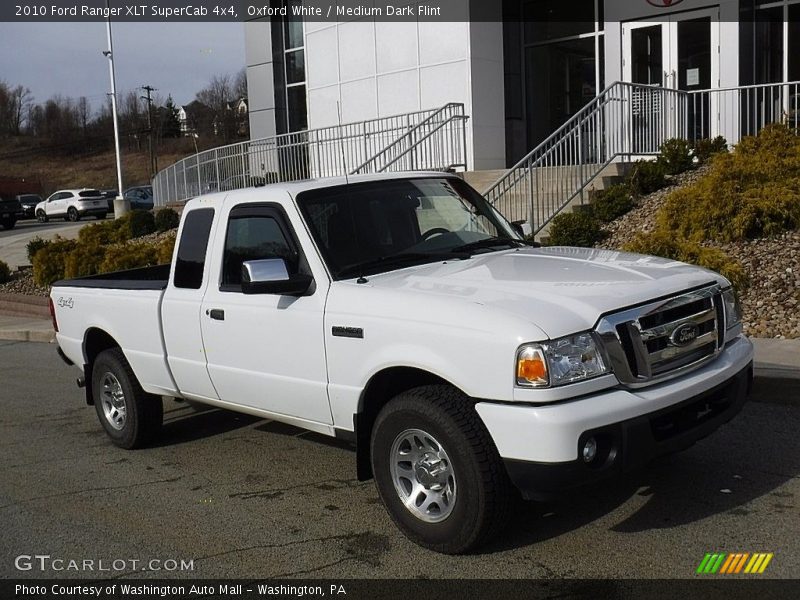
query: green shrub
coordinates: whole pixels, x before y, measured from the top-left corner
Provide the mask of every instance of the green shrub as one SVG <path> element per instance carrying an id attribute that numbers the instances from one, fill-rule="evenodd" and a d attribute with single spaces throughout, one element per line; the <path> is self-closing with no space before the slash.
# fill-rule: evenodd
<path id="1" fill-rule="evenodd" d="M 552 220 L 549 232 L 549 245 L 556 246 L 570 246 L 591 247 L 604 238 L 605 234 L 601 229 L 599 221 L 591 215 L 583 212 L 563 213 L 557 216 Z"/>
<path id="2" fill-rule="evenodd" d="M 626 179 L 626 181 L 632 193 L 638 196 L 652 193 L 662 188 L 666 185 L 666 169 L 662 161 L 638 160 L 634 164 Z"/>
<path id="3" fill-rule="evenodd" d="M 156 230 L 161 233 L 178 228 L 180 220 L 178 213 L 174 209 L 168 208 L 163 208 L 156 213 L 154 221 Z"/>
<path id="4" fill-rule="evenodd" d="M 119 219 L 115 220 L 116 226 L 125 233 L 121 235 L 127 235 L 127 239 L 137 238 L 154 233 L 156 231 L 154 215 L 149 211 L 141 210 L 133 210 L 128 213 Z"/>
<path id="5" fill-rule="evenodd" d="M 677 138 L 673 138 L 664 142 L 661 147 L 659 160 L 664 167 L 667 174 L 675 175 L 686 171 L 693 167 L 693 161 L 690 144 L 685 139 Z"/>
<path id="6" fill-rule="evenodd" d="M 160 241 L 156 248 L 157 250 L 157 260 L 158 264 L 164 264 L 171 263 L 173 256 L 176 239 L 175 237 L 166 237 Z"/>
<path id="7" fill-rule="evenodd" d="M 59 280 L 65 278 L 65 263 L 70 253 L 76 248 L 77 244 L 76 240 L 68 240 L 60 238 L 56 238 L 44 247 L 37 251 L 33 259 L 33 275 L 35 283 L 40 286 L 46 287 Z"/>
<path id="8" fill-rule="evenodd" d="M 668 196 L 657 217 L 658 228 L 695 241 L 705 240 L 732 241 L 770 236 L 800 228 L 800 138 L 784 125 L 770 125 L 756 137 L 746 137 L 729 153 L 716 155 L 705 175 L 693 184 L 674 191 Z"/>
<path id="9" fill-rule="evenodd" d="M 692 148 L 693 152 L 693 156 L 697 159 L 698 164 L 706 164 L 714 155 L 728 152 L 728 144 L 726 139 L 720 135 L 712 139 L 701 139 L 695 141 Z"/>
<path id="10" fill-rule="evenodd" d="M 94 242 L 87 243 L 78 243 L 74 249 L 67 255 L 64 265 L 64 274 L 66 278 L 73 278 L 94 275 L 98 273 L 105 254 L 105 247 Z"/>
<path id="11" fill-rule="evenodd" d="M 48 245 L 51 242 L 42 238 L 38 236 L 36 236 L 27 243 L 26 247 L 28 260 L 32 263 L 35 255 L 40 249 Z"/>
<path id="12" fill-rule="evenodd" d="M 627 251 L 657 256 L 708 268 L 723 275 L 738 289 L 744 289 L 748 284 L 748 278 L 743 266 L 719 249 L 703 246 L 696 242 L 679 238 L 667 232 L 658 231 L 648 234 L 640 233 L 630 242 L 622 248 Z"/>
<path id="13" fill-rule="evenodd" d="M 156 246 L 152 244 L 130 242 L 132 243 L 120 244 L 108 247 L 105 252 L 105 256 L 99 268 L 99 272 L 103 273 L 137 268 L 158 265 L 158 252 Z"/>
<path id="14" fill-rule="evenodd" d="M 11 278 L 11 272 L 10 268 L 8 264 L 1 260 L 0 261 L 0 284 L 8 282 Z"/>
<path id="15" fill-rule="evenodd" d="M 107 245 L 125 241 L 130 239 L 130 231 L 125 220 L 120 219 L 88 225 L 80 229 L 78 233 L 78 242 L 93 245 Z"/>
<path id="16" fill-rule="evenodd" d="M 625 184 L 615 184 L 604 190 L 600 190 L 593 192 L 591 199 L 591 214 L 604 223 L 608 223 L 627 213 L 634 207 L 634 203 L 629 186 Z"/>

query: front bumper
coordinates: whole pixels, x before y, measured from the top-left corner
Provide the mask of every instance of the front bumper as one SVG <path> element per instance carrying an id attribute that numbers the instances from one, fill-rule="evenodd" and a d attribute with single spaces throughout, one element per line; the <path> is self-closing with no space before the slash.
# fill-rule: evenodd
<path id="1" fill-rule="evenodd" d="M 545 499 L 564 491 L 640 467 L 655 457 L 684 449 L 711 433 L 738 413 L 746 400 L 752 381 L 752 344 L 742 337 L 731 343 L 717 360 L 693 373 L 667 383 L 640 390 L 616 389 L 580 399 L 544 406 L 480 403 L 476 407 L 494 440 L 512 481 L 527 499 Z M 590 436 L 598 441 L 597 459 L 588 464 L 581 458 L 580 450 Z"/>

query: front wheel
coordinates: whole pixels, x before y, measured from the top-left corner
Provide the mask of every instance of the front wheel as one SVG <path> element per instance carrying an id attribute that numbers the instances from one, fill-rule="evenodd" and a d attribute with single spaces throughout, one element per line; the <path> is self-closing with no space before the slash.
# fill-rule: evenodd
<path id="1" fill-rule="evenodd" d="M 155 438 L 161 429 L 163 418 L 163 405 L 160 397 L 146 393 L 142 388 L 121 350 L 113 349 L 100 352 L 94 363 L 92 373 L 92 393 L 97 414 L 101 424 L 113 443 L 122 448 L 131 449 L 145 446 Z"/>
<path id="2" fill-rule="evenodd" d="M 16 223 L 16 219 L 11 218 L 6 220 L 2 221 L 2 226 L 5 230 L 9 230 L 13 229 Z"/>
<path id="3" fill-rule="evenodd" d="M 380 412 L 372 432 L 371 453 L 373 472 L 380 497 L 396 525 L 415 543 L 435 551 L 450 554 L 460 554 L 475 549 L 502 531 L 508 519 L 513 491 L 502 461 L 488 432 L 474 409 L 473 401 L 455 388 L 437 385 L 420 387 L 404 392 L 389 402 Z"/>
<path id="4" fill-rule="evenodd" d="M 36 214 L 37 220 L 40 223 L 47 223 L 49 219 L 48 218 L 46 214 L 43 210 L 39 210 Z"/>
<path id="5" fill-rule="evenodd" d="M 70 207 L 68 210 L 67 219 L 72 222 L 76 222 L 80 220 L 80 216 L 78 212 L 74 207 Z"/>

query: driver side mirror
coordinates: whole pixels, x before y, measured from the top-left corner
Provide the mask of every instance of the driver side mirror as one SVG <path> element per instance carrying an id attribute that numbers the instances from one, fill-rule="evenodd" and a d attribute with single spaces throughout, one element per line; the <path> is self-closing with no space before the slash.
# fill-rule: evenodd
<path id="1" fill-rule="evenodd" d="M 246 294 L 268 294 L 294 296 L 300 296 L 306 293 L 309 289 L 313 280 L 312 276 L 304 274 L 289 275 L 286 261 L 282 258 L 245 261 L 242 265 L 242 292 Z"/>

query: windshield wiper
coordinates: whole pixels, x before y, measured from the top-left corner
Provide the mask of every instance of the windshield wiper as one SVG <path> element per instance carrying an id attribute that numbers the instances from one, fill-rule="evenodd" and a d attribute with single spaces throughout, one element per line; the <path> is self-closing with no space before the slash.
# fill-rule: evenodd
<path id="1" fill-rule="evenodd" d="M 452 252 L 420 253 L 401 253 L 393 255 L 385 256 L 359 263 L 349 265 L 341 269 L 338 274 L 341 278 L 350 275 L 364 275 L 366 271 L 376 268 L 390 268 L 403 266 L 407 264 L 431 262 L 449 260 L 458 260 L 470 258 L 470 254 L 466 252 L 461 252 L 456 251 Z"/>
<path id="2" fill-rule="evenodd" d="M 496 236 L 469 243 L 453 248 L 453 252 L 470 252 L 481 249 L 500 247 L 504 246 L 511 247 L 518 247 L 528 245 L 521 240 L 511 238 L 497 237 Z"/>

